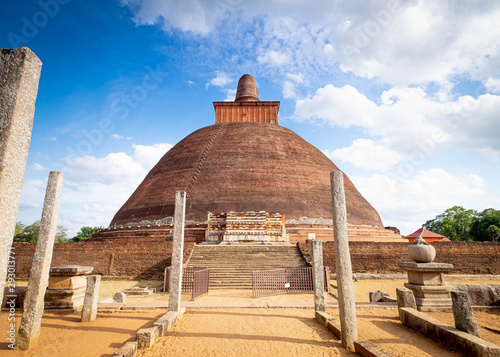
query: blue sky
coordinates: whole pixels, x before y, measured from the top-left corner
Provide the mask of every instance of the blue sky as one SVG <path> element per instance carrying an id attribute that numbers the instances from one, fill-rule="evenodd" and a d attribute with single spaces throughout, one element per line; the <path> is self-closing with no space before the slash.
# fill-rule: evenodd
<path id="1" fill-rule="evenodd" d="M 40 217 L 48 171 L 63 170 L 65 179 L 59 223 L 68 228 L 70 238 L 83 226 L 105 226 L 156 162 L 171 147 L 194 130 L 214 123 L 213 101 L 233 100 L 238 77 L 247 72 L 255 76 L 261 100 L 281 100 L 279 121 L 327 154 L 349 177 L 380 214 L 385 225 L 397 226 L 407 235 L 450 206 L 457 205 L 480 210 L 499 207 L 500 109 L 500 4 L 490 1 L 316 1 L 168 0 L 78 1 L 74 0 L 0 1 L 0 48 L 30 47 L 43 62 L 31 143 L 18 219 L 27 225 Z"/>

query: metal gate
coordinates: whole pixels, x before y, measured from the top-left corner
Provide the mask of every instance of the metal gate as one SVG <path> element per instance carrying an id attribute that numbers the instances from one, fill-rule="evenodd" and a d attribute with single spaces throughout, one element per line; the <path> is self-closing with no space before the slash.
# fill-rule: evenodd
<path id="1" fill-rule="evenodd" d="M 209 292 L 209 269 L 200 267 L 198 268 L 183 268 L 182 280 L 181 289 L 182 292 L 192 292 L 192 300 L 193 300 Z M 164 279 L 164 292 L 170 292 L 170 287 L 171 267 L 167 267 L 165 270 Z"/>
<path id="2" fill-rule="evenodd" d="M 289 293 L 293 293 L 310 292 L 314 290 L 313 286 L 312 267 L 306 268 L 289 268 L 268 270 L 252 271 L 252 294 L 254 298 Z M 324 267 L 324 279 L 325 291 L 329 292 L 330 278 L 329 267 Z"/>

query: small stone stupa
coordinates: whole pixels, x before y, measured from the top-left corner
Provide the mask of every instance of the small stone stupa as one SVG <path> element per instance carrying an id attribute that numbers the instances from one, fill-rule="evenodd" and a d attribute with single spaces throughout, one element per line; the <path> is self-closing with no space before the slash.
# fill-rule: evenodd
<path id="1" fill-rule="evenodd" d="M 451 271 L 454 268 L 452 264 L 432 262 L 435 258 L 436 254 L 435 248 L 424 240 L 420 235 L 408 247 L 408 254 L 413 261 L 411 262 L 401 262 L 397 264 L 408 273 L 408 283 L 403 284 L 414 293 L 418 311 L 438 311 L 451 309 L 452 305 L 452 300 L 450 296 L 450 290 L 443 278 L 443 273 Z"/>

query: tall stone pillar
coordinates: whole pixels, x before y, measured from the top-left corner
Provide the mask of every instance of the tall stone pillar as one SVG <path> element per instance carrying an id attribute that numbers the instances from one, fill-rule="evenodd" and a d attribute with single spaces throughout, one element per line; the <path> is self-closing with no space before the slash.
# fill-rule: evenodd
<path id="1" fill-rule="evenodd" d="M 40 332 L 41 320 L 44 308 L 44 297 L 48 284 L 50 267 L 51 263 L 61 199 L 61 192 L 63 184 L 63 174 L 60 172 L 50 171 L 45 197 L 40 226 L 39 236 L 37 241 L 32 263 L 26 296 L 24 302 L 24 309 L 16 341 L 17 347 L 22 350 L 26 350 L 37 345 Z"/>
<path id="2" fill-rule="evenodd" d="M 3 301 L 3 296 L 7 271 L 9 249 L 12 244 L 14 234 L 27 158 L 30 143 L 35 105 L 42 63 L 36 55 L 26 47 L 15 49 L 0 49 L 0 197 L 0 205 L 2 212 L 0 216 L 0 301 Z"/>
<path id="3" fill-rule="evenodd" d="M 173 232 L 173 247 L 171 263 L 170 291 L 169 296 L 169 311 L 181 312 L 181 308 L 182 278 L 183 252 L 184 236 L 185 216 L 186 196 L 186 192 L 182 191 L 177 191 L 175 201 L 174 223 Z"/>
<path id="4" fill-rule="evenodd" d="M 324 269 L 323 262 L 322 241 L 316 240 L 311 240 L 311 246 L 313 262 L 312 266 L 313 274 L 314 300 L 315 307 L 315 311 L 325 311 L 325 302 L 324 293 L 325 289 L 324 282 Z"/>
<path id="5" fill-rule="evenodd" d="M 355 305 L 354 288 L 352 277 L 352 268 L 349 249 L 347 230 L 347 217 L 345 197 L 343 175 L 342 171 L 333 171 L 331 174 L 331 185 L 333 216 L 334 236 L 334 245 L 336 260 L 336 267 L 337 283 L 339 302 L 339 314 L 341 326 L 341 338 L 343 347 L 348 349 L 354 352 L 354 342 L 357 338 L 357 326 Z"/>

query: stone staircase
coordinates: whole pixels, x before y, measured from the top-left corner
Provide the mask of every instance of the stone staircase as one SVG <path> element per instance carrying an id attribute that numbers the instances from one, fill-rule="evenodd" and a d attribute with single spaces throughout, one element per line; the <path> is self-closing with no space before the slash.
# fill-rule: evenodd
<path id="1" fill-rule="evenodd" d="M 252 271 L 257 270 L 263 270 L 283 268 L 296 268 L 307 267 L 307 264 L 300 251 L 296 245 L 196 245 L 187 265 L 188 268 L 203 267 L 208 267 L 210 270 L 210 289 L 252 289 Z"/>

